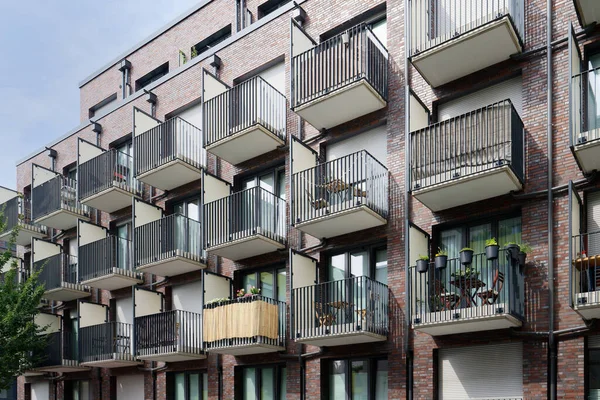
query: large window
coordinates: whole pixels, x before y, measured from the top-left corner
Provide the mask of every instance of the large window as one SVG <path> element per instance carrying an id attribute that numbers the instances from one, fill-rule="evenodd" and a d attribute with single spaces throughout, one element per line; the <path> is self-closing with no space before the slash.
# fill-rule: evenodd
<path id="1" fill-rule="evenodd" d="M 236 398 L 243 400 L 285 400 L 287 395 L 286 380 L 286 370 L 285 366 L 263 366 L 259 367 L 246 367 L 240 370 L 241 375 L 239 378 L 241 382 L 238 381 Z"/>
<path id="2" fill-rule="evenodd" d="M 91 399 L 90 386 L 90 382 L 87 380 L 78 380 L 74 381 L 65 381 L 65 392 L 64 396 L 65 400 L 87 400 Z"/>
<path id="3" fill-rule="evenodd" d="M 388 363 L 386 359 L 345 359 L 329 361 L 327 365 L 328 370 L 326 379 L 323 379 L 323 383 L 326 387 L 324 391 L 327 395 L 326 399 L 333 400 L 379 400 L 388 398 Z"/>
<path id="4" fill-rule="evenodd" d="M 328 281 L 336 281 L 354 277 L 365 276 L 387 285 L 387 250 L 385 246 L 378 246 L 369 246 L 356 249 L 333 255 L 329 259 Z"/>
<path id="5" fill-rule="evenodd" d="M 196 371 L 185 371 L 187 372 L 171 373 L 168 376 L 167 386 L 168 400 L 208 400 L 208 373 Z"/>
<path id="6" fill-rule="evenodd" d="M 284 302 L 286 301 L 286 271 L 285 267 L 273 267 L 275 268 L 263 269 L 258 271 L 248 272 L 243 272 L 241 276 L 241 287 L 246 291 L 244 292 L 249 293 L 252 286 L 260 289 L 260 294 L 265 297 Z"/>

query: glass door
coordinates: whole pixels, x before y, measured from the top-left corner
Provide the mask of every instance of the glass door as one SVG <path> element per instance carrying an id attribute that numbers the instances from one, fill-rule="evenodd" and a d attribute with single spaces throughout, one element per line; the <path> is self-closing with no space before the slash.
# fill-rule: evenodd
<path id="1" fill-rule="evenodd" d="M 131 248 L 131 229 L 132 231 L 131 221 L 116 227 L 116 256 L 117 268 L 125 270 L 131 270 L 130 254 Z"/>
<path id="2" fill-rule="evenodd" d="M 200 215 L 200 202 L 198 198 L 194 198 L 175 204 L 173 210 L 175 217 L 175 239 L 177 248 L 197 255 L 201 254 L 201 238 Z"/>

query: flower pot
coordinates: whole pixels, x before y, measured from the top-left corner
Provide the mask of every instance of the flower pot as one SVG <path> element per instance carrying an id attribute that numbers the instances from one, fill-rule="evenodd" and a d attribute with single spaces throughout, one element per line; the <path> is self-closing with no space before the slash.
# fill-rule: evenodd
<path id="1" fill-rule="evenodd" d="M 524 267 L 526 263 L 527 254 L 523 252 L 519 252 L 518 257 L 519 265 L 522 267 Z"/>
<path id="2" fill-rule="evenodd" d="M 510 244 L 505 247 L 506 248 L 508 257 L 515 261 L 518 261 L 518 255 L 520 251 L 520 249 L 519 245 L 515 244 Z"/>
<path id="3" fill-rule="evenodd" d="M 435 256 L 435 268 L 438 269 L 442 269 L 446 268 L 447 262 L 447 256 L 445 255 Z"/>
<path id="4" fill-rule="evenodd" d="M 428 271 L 429 261 L 427 260 L 417 260 L 416 264 L 416 268 L 419 273 L 424 273 Z"/>
<path id="5" fill-rule="evenodd" d="M 490 246 L 486 246 L 486 256 L 488 260 L 494 260 L 498 258 L 499 252 L 499 246 L 497 245 L 488 245 Z"/>
<path id="6" fill-rule="evenodd" d="M 472 260 L 474 251 L 472 250 L 464 250 L 460 252 L 460 256 L 461 264 L 463 265 L 467 265 L 472 263 Z"/>

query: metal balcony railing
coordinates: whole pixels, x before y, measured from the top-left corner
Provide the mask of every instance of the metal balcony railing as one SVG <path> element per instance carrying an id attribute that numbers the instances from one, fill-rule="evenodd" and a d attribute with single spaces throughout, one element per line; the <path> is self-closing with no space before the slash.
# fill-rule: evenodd
<path id="1" fill-rule="evenodd" d="M 292 177 L 292 205 L 291 209 L 292 221 L 300 223 L 348 210 L 360 206 L 366 206 L 386 219 L 388 215 L 388 169 L 365 150 L 357 152 L 296 173 Z"/>
<path id="2" fill-rule="evenodd" d="M 495 317 L 499 314 L 510 314 L 519 319 L 524 319 L 524 279 L 522 271 L 517 262 L 511 260 L 506 250 L 501 249 L 497 260 L 488 260 L 485 253 L 473 255 L 472 264 L 462 266 L 460 258 L 448 259 L 446 269 L 435 269 L 433 262 L 426 273 L 418 273 L 414 267 L 409 268 L 409 280 L 411 284 L 412 321 L 415 325 L 433 323 L 454 322 L 471 318 Z"/>
<path id="3" fill-rule="evenodd" d="M 105 361 L 109 361 L 116 358 L 123 359 L 132 359 L 132 345 L 131 341 L 132 333 L 132 324 L 116 322 L 110 322 L 102 324 L 81 328 L 79 331 L 79 361 L 83 363 L 90 362 Z"/>
<path id="4" fill-rule="evenodd" d="M 321 43 L 309 50 L 296 56 L 292 59 L 291 74 L 292 83 L 291 87 L 292 107 L 300 106 L 360 80 L 365 79 L 382 98 L 387 101 L 388 89 L 388 52 L 368 26 L 361 24 L 350 29 Z"/>
<path id="5" fill-rule="evenodd" d="M 571 263 L 571 282 L 570 286 L 571 298 L 571 306 L 578 306 L 600 304 L 600 231 L 596 231 L 572 236 L 570 245 L 572 258 Z"/>
<path id="6" fill-rule="evenodd" d="M 32 198 L 31 209 L 33 221 L 57 211 L 66 210 L 78 214 L 88 216 L 91 214 L 91 208 L 80 204 L 77 200 L 77 181 L 60 175 L 57 176 L 32 189 Z"/>
<path id="7" fill-rule="evenodd" d="M 442 121 L 411 133 L 411 176 L 413 189 L 419 189 L 486 171 L 498 167 L 508 165 L 520 181 L 524 181 L 524 125 L 510 100 L 504 100 L 457 117 Z"/>
<path id="8" fill-rule="evenodd" d="M 90 243 L 80 247 L 78 252 L 79 262 L 79 280 L 84 281 L 108 275 L 113 273 L 119 270 L 123 272 L 129 272 L 133 273 L 132 258 L 132 242 L 127 239 L 115 236 L 108 236 L 110 237 Z"/>
<path id="9" fill-rule="evenodd" d="M 58 254 L 36 262 L 32 265 L 36 271 L 42 268 L 42 271 L 39 276 L 39 282 L 45 284 L 45 290 L 47 291 L 63 287 L 63 283 L 72 284 L 77 284 L 77 257 L 64 254 Z"/>
<path id="10" fill-rule="evenodd" d="M 521 40 L 524 38 L 524 0 L 416 0 L 411 2 L 410 12 L 412 37 L 411 56 L 433 48 L 472 30 L 504 17 L 508 15 Z"/>
<path id="11" fill-rule="evenodd" d="M 79 198 L 83 200 L 113 187 L 121 189 L 133 194 L 141 195 L 143 191 L 143 184 L 135 179 L 133 173 L 133 160 L 131 156 L 115 149 L 111 149 L 78 166 L 79 170 L 79 182 L 78 186 L 79 194 Z"/>
<path id="12" fill-rule="evenodd" d="M 135 318 L 135 326 L 136 352 L 138 356 L 151 356 L 157 354 L 163 354 L 177 352 L 202 355 L 202 315 L 197 313 L 181 310 L 173 310 Z"/>
<path id="13" fill-rule="evenodd" d="M 322 283 L 316 285 L 298 288 L 294 288 L 292 296 L 293 330 L 297 338 L 301 338 L 365 332 L 386 336 L 389 330 L 389 291 L 388 286 L 365 276 L 359 276 L 341 280 Z"/>
<path id="14" fill-rule="evenodd" d="M 287 237 L 286 224 L 286 201 L 261 187 L 252 187 L 204 205 L 206 232 L 206 239 L 207 247 L 213 247 L 259 234 L 278 242 L 283 243 Z"/>
<path id="15" fill-rule="evenodd" d="M 286 139 L 286 118 L 287 108 L 285 95 L 281 93 L 262 78 L 257 76 L 239 84 L 204 103 L 204 128 L 206 144 L 208 146 L 227 138 L 235 134 L 258 124 L 263 126 L 282 140 Z"/>
<path id="16" fill-rule="evenodd" d="M 46 367 L 63 365 L 63 360 L 76 360 L 76 349 L 74 336 L 71 332 L 59 331 L 47 335 L 47 344 L 44 353 L 40 355 L 42 359 L 38 367 Z"/>
<path id="17" fill-rule="evenodd" d="M 133 164 L 136 177 L 175 160 L 180 160 L 196 168 L 201 169 L 206 165 L 206 153 L 203 147 L 202 133 L 201 129 L 178 117 L 170 119 L 138 136 L 134 140 L 134 152 L 135 156 Z"/>
<path id="18" fill-rule="evenodd" d="M 571 77 L 571 118 L 572 128 L 571 145 L 575 146 L 580 145 L 600 139 L 600 114 L 598 107 L 598 103 L 600 100 L 600 67 L 577 74 Z"/>
<path id="19" fill-rule="evenodd" d="M 180 214 L 173 214 L 163 218 L 135 228 L 134 237 L 134 254 L 135 266 L 138 267 L 148 264 L 168 260 L 177 256 L 186 258 L 195 261 L 202 262 L 205 258 L 205 253 L 202 246 L 202 231 L 200 222 L 191 219 Z"/>
<path id="20" fill-rule="evenodd" d="M 213 326 L 209 327 L 211 338 L 216 339 L 209 342 L 204 342 L 207 352 L 212 348 L 222 348 L 255 345 L 263 345 L 285 347 L 286 343 L 287 308 L 286 302 L 279 301 L 259 295 L 252 295 L 231 300 L 209 304 L 204 306 L 205 313 L 213 309 L 216 313 L 212 320 Z M 254 309 L 247 307 L 249 303 L 263 302 L 264 308 L 257 307 Z M 248 319 L 256 322 L 256 329 L 252 329 Z M 216 330 L 223 334 L 216 335 Z"/>
<path id="21" fill-rule="evenodd" d="M 41 233 L 46 233 L 47 229 L 45 226 L 33 223 L 31 216 L 31 203 L 30 199 L 17 196 L 1 205 L 0 206 L 0 210 L 3 214 L 6 225 L 4 231 L 0 232 L 0 234 L 11 231 L 16 225 L 26 226 L 28 229 L 38 231 Z"/>

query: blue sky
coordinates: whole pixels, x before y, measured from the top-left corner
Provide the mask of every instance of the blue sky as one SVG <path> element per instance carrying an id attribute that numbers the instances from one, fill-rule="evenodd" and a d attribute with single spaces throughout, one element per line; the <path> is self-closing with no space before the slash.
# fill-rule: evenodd
<path id="1" fill-rule="evenodd" d="M 84 0 L 5 0 L 0 2 L 0 133 L 2 151 L 0 158 L 0 185 L 14 188 L 16 179 L 15 162 L 79 125 L 79 94 L 78 83 L 86 77 L 152 33 L 196 4 L 200 0 L 104 0 L 100 1 Z"/>

